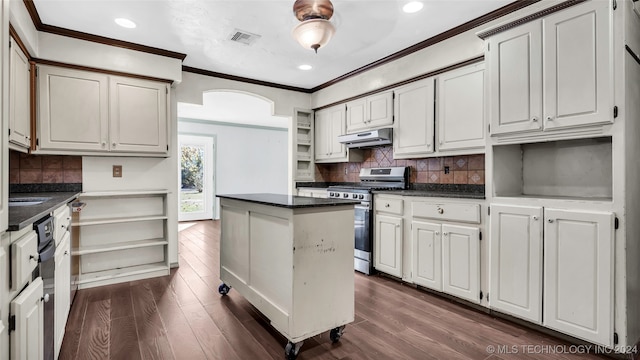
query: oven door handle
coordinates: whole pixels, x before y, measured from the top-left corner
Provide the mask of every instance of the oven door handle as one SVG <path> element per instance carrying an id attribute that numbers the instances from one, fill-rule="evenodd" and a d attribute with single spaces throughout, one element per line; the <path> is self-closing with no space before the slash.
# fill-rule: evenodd
<path id="1" fill-rule="evenodd" d="M 355 208 L 357 209 L 361 209 L 369 211 L 370 210 L 368 205 L 357 204 L 356 206 L 355 204 Z"/>

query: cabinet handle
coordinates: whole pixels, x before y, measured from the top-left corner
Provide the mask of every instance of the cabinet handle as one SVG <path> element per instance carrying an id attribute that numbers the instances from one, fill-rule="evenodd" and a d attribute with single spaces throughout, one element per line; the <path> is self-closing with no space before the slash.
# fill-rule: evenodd
<path id="1" fill-rule="evenodd" d="M 548 223 L 552 223 L 555 221 L 552 219 L 548 219 Z"/>
<path id="2" fill-rule="evenodd" d="M 444 212 L 445 211 L 441 208 L 438 208 L 437 211 L 439 214 L 443 214 Z"/>
<path id="3" fill-rule="evenodd" d="M 552 121 L 555 119 L 553 117 L 549 116 L 547 116 L 546 120 L 548 121 Z"/>
<path id="4" fill-rule="evenodd" d="M 537 117 L 533 117 L 532 120 L 532 122 L 538 122 L 538 118 Z"/>
<path id="5" fill-rule="evenodd" d="M 536 216 L 532 216 L 532 219 L 535 221 L 539 220 L 538 219 L 538 217 Z"/>

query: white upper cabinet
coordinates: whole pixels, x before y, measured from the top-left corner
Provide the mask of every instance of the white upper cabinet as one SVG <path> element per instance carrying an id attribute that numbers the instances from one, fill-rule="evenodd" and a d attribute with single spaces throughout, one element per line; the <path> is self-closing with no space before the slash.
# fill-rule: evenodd
<path id="1" fill-rule="evenodd" d="M 490 229 L 491 236 L 490 243 L 490 292 L 491 296 L 490 303 L 491 307 L 512 315 L 529 320 L 538 324 L 542 324 L 542 238 L 543 208 L 534 206 L 512 206 L 491 204 Z"/>
<path id="2" fill-rule="evenodd" d="M 362 130 L 377 128 L 385 126 L 391 126 L 393 123 L 393 92 L 389 91 L 352 101 L 346 104 L 347 110 L 347 125 L 346 129 L 347 133 L 356 132 Z"/>
<path id="3" fill-rule="evenodd" d="M 490 76 L 489 84 L 491 104 L 490 111 L 492 135 L 537 130 L 550 130 L 613 122 L 611 60 L 611 33 L 609 15 L 609 1 L 588 1 L 553 14 L 545 18 L 528 23 L 490 37 L 487 44 L 487 54 Z"/>
<path id="4" fill-rule="evenodd" d="M 314 134 L 315 150 L 315 162 L 320 163 L 330 163 L 354 161 L 362 161 L 362 153 L 357 150 L 353 151 L 349 150 L 346 146 L 338 141 L 338 136 L 345 134 L 346 123 L 345 110 L 345 105 L 341 104 L 315 112 L 315 130 Z"/>
<path id="5" fill-rule="evenodd" d="M 30 97 L 30 65 L 27 57 L 13 38 L 10 38 L 10 58 L 9 62 L 10 66 L 9 80 L 10 84 L 9 95 L 9 142 L 16 145 L 26 150 L 30 147 L 31 136 Z"/>
<path id="6" fill-rule="evenodd" d="M 43 152 L 65 151 L 77 154 L 122 153 L 167 154 L 167 111 L 168 85 L 161 82 L 113 76 L 86 71 L 41 65 L 38 68 L 38 151 Z"/>
<path id="7" fill-rule="evenodd" d="M 613 346 L 614 273 L 613 266 L 614 232 L 614 217 L 612 213 L 607 213 L 545 209 L 544 246 L 544 314 L 543 321 L 545 326 L 602 345 Z"/>
<path id="8" fill-rule="evenodd" d="M 554 14 L 543 19 L 544 48 L 543 61 L 545 91 L 544 96 L 544 129 L 562 128 L 583 125 L 612 122 L 613 118 L 613 78 L 611 74 L 611 60 L 612 46 L 609 13 L 610 5 L 608 1 L 590 1 Z"/>
<path id="9" fill-rule="evenodd" d="M 501 33 L 490 38 L 487 45 L 488 49 L 487 55 L 489 78 L 491 133 L 496 134 L 535 130 L 542 129 L 542 54 L 541 37 L 542 27 L 540 22 L 536 21 L 518 27 L 506 32 Z"/>
<path id="10" fill-rule="evenodd" d="M 73 150 L 96 151 L 108 151 L 108 77 L 103 74 L 46 66 L 38 66 L 38 148 L 44 150 Z"/>
<path id="11" fill-rule="evenodd" d="M 434 78 L 428 78 L 402 87 L 395 90 L 395 103 L 394 108 L 395 116 L 393 150 L 393 155 L 394 159 L 412 158 L 429 155 L 434 152 Z"/>
<path id="12" fill-rule="evenodd" d="M 485 142 L 485 95 L 484 63 L 454 70 L 441 75 L 438 79 L 437 104 L 438 151 L 480 148 L 484 150 Z"/>
<path id="13" fill-rule="evenodd" d="M 110 76 L 109 82 L 110 108 L 110 131 L 111 151 L 139 152 L 146 153 L 161 153 L 167 151 L 167 107 L 168 85 L 160 82 L 123 77 Z"/>

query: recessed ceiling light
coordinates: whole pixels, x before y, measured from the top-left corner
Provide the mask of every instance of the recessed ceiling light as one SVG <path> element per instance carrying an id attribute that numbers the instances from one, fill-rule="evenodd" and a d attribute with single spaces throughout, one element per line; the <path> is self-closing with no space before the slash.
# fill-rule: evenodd
<path id="1" fill-rule="evenodd" d="M 128 19 L 124 18 L 116 18 L 114 21 L 119 25 L 126 28 L 135 28 L 136 26 L 136 24 L 132 21 Z"/>
<path id="2" fill-rule="evenodd" d="M 406 13 L 414 13 L 420 11 L 423 7 L 423 3 L 419 1 L 411 1 L 403 6 L 403 11 Z"/>
<path id="3" fill-rule="evenodd" d="M 301 70 L 311 70 L 312 68 L 312 66 L 307 64 L 304 64 L 297 67 Z"/>

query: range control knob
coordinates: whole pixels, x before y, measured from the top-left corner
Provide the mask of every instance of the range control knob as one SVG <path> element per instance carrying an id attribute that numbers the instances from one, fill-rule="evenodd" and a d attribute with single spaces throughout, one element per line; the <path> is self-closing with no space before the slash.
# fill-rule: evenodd
<path id="1" fill-rule="evenodd" d="M 331 191 L 329 194 L 330 197 L 333 197 L 334 195 L 333 191 L 332 193 Z"/>
<path id="2" fill-rule="evenodd" d="M 362 194 L 360 194 L 359 197 L 359 199 L 364 199 L 364 195 Z"/>
<path id="3" fill-rule="evenodd" d="M 353 199 L 357 199 L 358 195 L 357 194 L 353 194 L 352 197 Z"/>
<path id="4" fill-rule="evenodd" d="M 343 195 L 344 198 L 348 198 L 348 194 L 346 193 L 344 194 Z"/>

